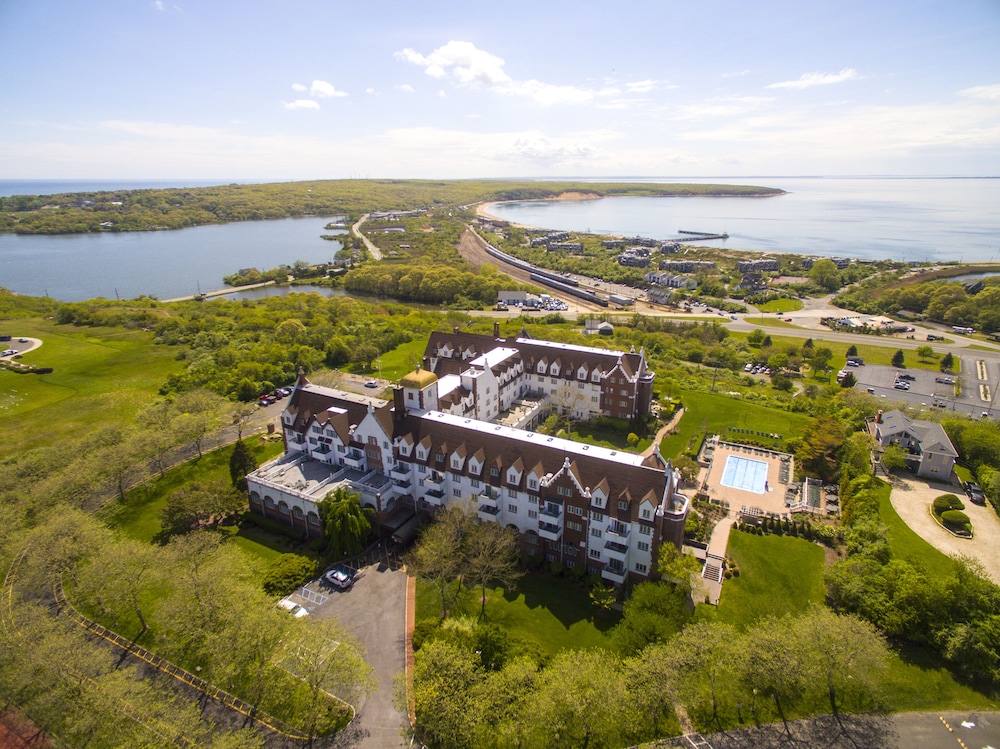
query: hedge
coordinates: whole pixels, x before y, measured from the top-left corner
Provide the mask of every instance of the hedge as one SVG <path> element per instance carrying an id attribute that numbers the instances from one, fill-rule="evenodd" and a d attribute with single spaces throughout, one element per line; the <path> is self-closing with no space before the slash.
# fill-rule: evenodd
<path id="1" fill-rule="evenodd" d="M 936 515 L 940 515 L 947 511 L 960 511 L 966 509 L 963 503 L 955 494 L 945 494 L 934 499 L 933 504 L 933 510 Z"/>

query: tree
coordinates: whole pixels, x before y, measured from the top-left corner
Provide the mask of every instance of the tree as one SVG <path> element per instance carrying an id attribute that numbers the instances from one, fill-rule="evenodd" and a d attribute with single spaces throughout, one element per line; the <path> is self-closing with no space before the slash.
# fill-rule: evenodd
<path id="1" fill-rule="evenodd" d="M 235 405 L 231 415 L 232 424 L 236 427 L 238 441 L 242 440 L 243 432 L 254 414 L 257 413 L 258 408 L 255 403 L 246 403 L 240 402 Z"/>
<path id="2" fill-rule="evenodd" d="M 748 334 L 747 339 L 748 344 L 757 347 L 761 346 L 765 338 L 765 334 L 763 330 L 759 328 L 756 328 Z"/>
<path id="3" fill-rule="evenodd" d="M 372 509 L 361 505 L 359 495 L 345 486 L 341 486 L 328 493 L 319 504 L 319 511 L 323 524 L 327 553 L 331 558 L 339 559 L 360 554 L 372 531 Z"/>
<path id="4" fill-rule="evenodd" d="M 833 357 L 833 353 L 831 349 L 827 347 L 820 347 L 814 349 L 810 362 L 813 372 L 817 373 L 825 371 L 828 366 L 830 361 Z"/>
<path id="5" fill-rule="evenodd" d="M 202 457 L 204 439 L 217 424 L 225 400 L 211 391 L 203 389 L 198 389 L 179 394 L 176 399 L 175 406 L 179 414 L 177 421 L 178 430 L 182 438 L 192 442 L 198 451 L 198 456 Z"/>
<path id="6" fill-rule="evenodd" d="M 258 465 L 257 459 L 247 445 L 239 438 L 234 445 L 229 462 L 229 471 L 232 484 L 239 492 L 247 492 L 246 475 L 256 469 Z"/>
<path id="7" fill-rule="evenodd" d="M 645 582 L 634 586 L 630 599 L 625 603 L 623 620 L 613 629 L 612 638 L 620 652 L 626 655 L 634 655 L 650 644 L 665 642 L 680 630 L 685 618 L 685 598 L 690 582 L 675 587 L 665 583 L 655 582 Z"/>
<path id="8" fill-rule="evenodd" d="M 498 523 L 486 522 L 471 525 L 465 539 L 463 539 L 464 575 L 471 585 L 478 585 L 481 590 L 481 603 L 480 620 L 486 619 L 485 611 L 487 586 L 501 586 L 507 590 L 512 590 L 523 573 L 519 570 L 518 547 L 515 532 L 511 529 L 505 528 Z"/>
<path id="9" fill-rule="evenodd" d="M 946 372 L 950 371 L 953 367 L 954 363 L 954 358 L 952 353 L 948 352 L 942 358 L 939 364 L 939 368 L 941 372 Z"/>
<path id="10" fill-rule="evenodd" d="M 821 259 L 815 261 L 809 272 L 809 278 L 810 282 L 829 291 L 836 291 L 841 285 L 841 280 L 839 271 L 835 263 L 828 259 Z"/>
<path id="11" fill-rule="evenodd" d="M 852 344 L 846 351 L 846 357 L 853 357 L 858 355 L 858 351 L 857 346 Z"/>
<path id="12" fill-rule="evenodd" d="M 905 360 L 904 353 L 901 349 L 897 349 L 893 355 L 891 361 L 891 366 L 898 368 L 904 367 L 904 362 Z"/>
<path id="13" fill-rule="evenodd" d="M 407 558 L 407 563 L 416 575 L 425 579 L 435 587 L 441 596 L 441 617 L 445 618 L 448 613 L 449 595 L 452 591 L 453 584 L 463 570 L 461 547 L 466 526 L 473 521 L 460 507 L 453 506 L 438 513 L 435 522 L 426 527 Z"/>
<path id="14" fill-rule="evenodd" d="M 935 354 L 933 347 L 928 345 L 924 345 L 917 347 L 916 352 L 919 359 L 924 360 L 928 360 L 934 358 Z"/>
<path id="15" fill-rule="evenodd" d="M 849 389 L 855 387 L 857 381 L 853 373 L 848 372 L 840 381 L 841 388 L 845 389 Z"/>
<path id="16" fill-rule="evenodd" d="M 379 349 L 371 343 L 362 341 L 356 344 L 351 356 L 351 361 L 356 363 L 363 364 L 365 369 L 371 369 L 371 364 L 379 355 Z"/>
<path id="17" fill-rule="evenodd" d="M 881 462 L 883 466 L 887 471 L 892 472 L 906 467 L 908 454 L 906 450 L 899 445 L 893 444 L 885 447 L 881 457 Z"/>
<path id="18" fill-rule="evenodd" d="M 243 508 L 246 502 L 244 495 L 231 486 L 226 486 L 222 481 L 214 480 L 189 484 L 174 492 L 160 512 L 160 519 L 164 538 L 176 535 L 182 535 L 201 525 L 213 520 L 216 526 L 226 516 Z"/>
<path id="19" fill-rule="evenodd" d="M 681 454 L 672 460 L 672 464 L 674 468 L 680 471 L 682 479 L 685 483 L 693 482 L 697 477 L 700 467 L 696 460 L 685 454 Z"/>
<path id="20" fill-rule="evenodd" d="M 797 461 L 804 473 L 828 481 L 834 480 L 838 469 L 837 454 L 845 438 L 844 429 L 836 419 L 829 415 L 824 414 L 811 420 L 805 430 L 796 454 Z"/>

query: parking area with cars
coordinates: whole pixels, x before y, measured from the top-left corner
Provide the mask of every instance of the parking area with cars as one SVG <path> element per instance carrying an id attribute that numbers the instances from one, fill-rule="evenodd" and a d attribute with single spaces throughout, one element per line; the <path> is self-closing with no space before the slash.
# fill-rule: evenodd
<path id="1" fill-rule="evenodd" d="M 405 667 L 405 651 L 407 576 L 380 544 L 366 553 L 355 566 L 347 563 L 335 565 L 284 599 L 302 607 L 312 617 L 336 617 L 364 646 L 366 660 L 374 669 L 378 687 L 356 707 L 358 718 L 353 734 L 360 737 L 355 745 L 364 749 L 401 748 L 406 746 L 401 731 L 407 719 L 393 704 L 394 680 Z"/>
<path id="2" fill-rule="evenodd" d="M 979 418 L 990 404 L 981 402 L 976 386 L 967 386 L 968 376 L 963 374 L 947 374 L 930 370 L 916 369 L 904 369 L 887 366 L 864 364 L 845 367 L 844 372 L 850 372 L 857 382 L 856 388 L 888 401 L 904 402 L 914 406 L 962 412 Z M 968 368 L 963 358 L 962 367 L 963 373 Z"/>

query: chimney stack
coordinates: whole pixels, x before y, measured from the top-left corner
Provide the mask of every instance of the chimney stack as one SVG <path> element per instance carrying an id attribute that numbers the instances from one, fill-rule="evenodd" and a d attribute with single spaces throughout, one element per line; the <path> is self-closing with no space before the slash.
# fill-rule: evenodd
<path id="1" fill-rule="evenodd" d="M 500 323 L 497 321 L 495 321 L 493 331 L 494 336 L 496 339 L 500 339 Z"/>

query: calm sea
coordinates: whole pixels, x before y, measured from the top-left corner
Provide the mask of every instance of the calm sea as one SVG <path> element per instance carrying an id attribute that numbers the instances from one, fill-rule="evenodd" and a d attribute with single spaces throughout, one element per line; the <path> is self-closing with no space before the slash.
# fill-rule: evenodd
<path id="1" fill-rule="evenodd" d="M 770 198 L 614 198 L 575 202 L 525 202 L 496 205 L 492 212 L 510 221 L 561 230 L 668 238 L 683 230 L 730 233 L 729 239 L 705 243 L 730 248 L 881 259 L 983 261 L 1000 260 L 1000 179 L 822 178 L 761 178 L 669 179 L 630 178 L 626 181 L 755 184 L 785 189 L 788 194 Z M 319 239 L 329 218 L 306 218 L 209 226 L 166 232 L 53 236 L 19 236 L 0 233 L 0 285 L 21 293 L 74 301 L 100 296 L 130 298 L 144 293 L 167 299 L 222 287 L 222 277 L 244 267 L 268 268 L 302 259 L 312 263 L 331 260 L 341 244 Z M 226 183 L 194 180 L 172 182 L 64 181 L 0 182 L 0 194 L 28 193 L 35 194 L 134 187 L 168 187 Z"/>
<path id="2" fill-rule="evenodd" d="M 685 182 L 759 185 L 784 189 L 788 194 L 767 198 L 687 197 L 672 198 L 610 198 L 572 202 L 532 201 L 498 204 L 490 211 L 499 217 L 517 223 L 560 230 L 664 239 L 678 236 L 679 230 L 730 234 L 728 239 L 700 243 L 710 246 L 787 253 L 881 259 L 966 262 L 1000 260 L 1000 179 L 930 178 L 870 178 L 763 177 L 667 180 L 644 180 L 651 182 Z"/>

